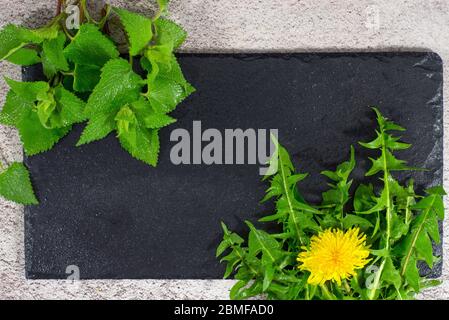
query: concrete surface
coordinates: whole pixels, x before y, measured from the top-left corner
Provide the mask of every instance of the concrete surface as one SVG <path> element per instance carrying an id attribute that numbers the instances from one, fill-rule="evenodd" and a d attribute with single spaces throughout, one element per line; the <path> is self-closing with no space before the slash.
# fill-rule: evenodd
<path id="1" fill-rule="evenodd" d="M 445 94 L 449 89 L 449 0 L 327 0 L 249 0 L 243 1 L 221 0 L 173 0 L 170 6 L 171 17 L 184 26 L 190 35 L 182 50 L 189 52 L 280 51 L 369 51 L 432 50 L 440 54 L 445 64 Z M 226 299 L 233 281 L 176 281 L 154 280 L 86 281 L 76 284 L 71 284 L 64 281 L 28 281 L 24 278 L 23 207 L 0 199 L 0 299 Z M 44 19 L 50 18 L 55 6 L 55 0 L 26 0 L 16 1 L 0 0 L 0 27 L 10 22 L 32 26 L 41 25 Z M 449 215 L 445 222 L 443 285 L 425 292 L 420 297 L 426 299 L 449 299 Z M 23 155 L 16 130 L 0 126 L 0 147 L 8 161 L 21 160 Z M 152 0 L 133 1 L 115 0 L 112 4 L 149 13 L 154 6 Z M 1 75 L 20 79 L 20 68 L 7 63 L 0 63 Z M 449 191 L 448 172 L 448 151 L 444 156 L 444 186 Z M 7 90 L 4 80 L 0 80 L 0 103 L 3 104 Z M 446 133 L 449 125 L 449 114 L 446 111 L 444 125 Z M 449 140 L 445 134 L 445 150 L 449 150 Z M 449 102 L 447 93 L 444 102 L 447 107 Z"/>

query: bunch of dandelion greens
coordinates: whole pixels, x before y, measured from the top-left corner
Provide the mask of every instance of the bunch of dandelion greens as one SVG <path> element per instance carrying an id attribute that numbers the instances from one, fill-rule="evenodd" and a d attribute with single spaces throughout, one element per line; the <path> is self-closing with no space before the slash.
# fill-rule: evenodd
<path id="1" fill-rule="evenodd" d="M 330 181 L 330 189 L 322 194 L 322 204 L 310 205 L 301 197 L 296 184 L 306 178 L 306 174 L 296 173 L 287 151 L 277 143 L 277 150 L 270 162 L 278 164 L 277 174 L 265 177 L 271 181 L 263 202 L 274 198 L 276 205 L 275 214 L 261 218 L 260 222 L 278 222 L 281 232 L 274 234 L 256 228 L 251 222 L 246 222 L 249 228 L 249 235 L 246 241 L 222 223 L 224 236 L 215 254 L 227 265 L 224 277 L 234 276 L 237 281 L 230 292 L 231 299 L 244 299 L 263 294 L 270 299 L 411 299 L 424 288 L 439 284 L 437 280 L 427 279 L 419 274 L 417 262 L 425 262 L 431 269 L 438 258 L 433 255 L 432 242 L 440 243 L 439 223 L 444 217 L 443 197 L 445 193 L 442 187 L 434 187 L 426 190 L 426 195 L 416 195 L 412 179 L 402 186 L 394 177 L 393 172 L 401 170 L 416 170 L 394 156 L 395 151 L 410 148 L 409 144 L 404 143 L 391 132 L 406 130 L 384 117 L 375 107 L 378 126 L 375 140 L 359 145 L 379 152 L 379 158 L 371 159 L 372 165 L 365 176 L 379 176 L 382 186 L 378 191 L 373 185 L 359 184 L 353 193 L 352 182 L 349 178 L 355 166 L 354 150 L 351 146 L 350 159 L 337 167 L 335 171 L 322 172 Z"/>
<path id="2" fill-rule="evenodd" d="M 0 124 L 17 128 L 27 156 L 32 156 L 49 150 L 62 138 L 70 132 L 74 124 L 88 122 L 78 142 L 78 146 L 102 139 L 114 131 L 123 148 L 135 158 L 153 166 L 157 166 L 160 144 L 158 131 L 176 121 L 169 114 L 195 90 L 185 79 L 173 52 L 185 41 L 186 32 L 177 24 L 163 17 L 167 10 L 168 0 L 157 0 L 160 9 L 152 19 L 126 10 L 105 5 L 98 20 L 93 19 L 94 13 L 89 11 L 85 0 L 79 0 L 80 20 L 80 30 L 68 30 L 66 23 L 68 16 L 63 9 L 66 1 L 58 1 L 58 14 L 47 26 L 33 30 L 10 24 L 0 30 L 0 61 L 4 60 L 23 66 L 41 64 L 46 81 L 20 82 L 5 78 L 10 88 L 0 115 Z M 14 164 L 0 175 L 0 195 L 10 200 L 25 204 L 36 204 L 37 200 L 34 195 L 27 170 L 23 165 Z M 143 71 L 143 76 L 135 72 L 135 60 Z"/>

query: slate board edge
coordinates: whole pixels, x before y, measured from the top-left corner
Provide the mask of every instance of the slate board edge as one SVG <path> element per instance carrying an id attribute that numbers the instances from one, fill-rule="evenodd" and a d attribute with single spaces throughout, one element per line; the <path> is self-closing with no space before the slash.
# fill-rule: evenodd
<path id="1" fill-rule="evenodd" d="M 427 52 L 413 51 L 389 52 L 376 51 L 372 52 L 319 52 L 315 53 L 311 52 L 285 53 L 274 52 L 272 53 L 216 53 L 181 53 L 177 56 L 193 56 L 206 57 L 210 56 L 219 57 L 227 57 L 232 56 L 238 59 L 262 59 L 265 57 L 291 57 L 305 55 L 318 57 L 363 56 L 377 55 L 389 57 L 393 56 L 406 54 L 417 57 L 421 56 L 424 58 L 434 60 L 442 65 L 443 63 L 439 54 L 431 51 Z M 59 275 L 55 277 L 50 274 L 41 274 L 33 272 L 28 256 L 33 244 L 25 237 L 25 275 L 27 279 L 61 279 Z M 30 67 L 24 67 L 22 70 L 22 77 L 24 81 L 36 81 L 41 79 L 36 78 L 28 71 L 33 69 L 34 66 Z M 442 258 L 434 267 L 429 275 L 432 279 L 441 276 L 442 272 Z M 440 143 L 444 154 L 443 134 L 439 139 L 438 143 Z M 25 215 L 29 214 L 30 207 L 26 205 L 24 211 Z M 25 218 L 25 236 L 26 234 L 26 229 L 30 227 Z M 444 183 L 442 174 L 438 179 L 440 184 Z M 444 108 L 442 107 L 441 110 L 441 119 L 443 119 Z M 441 92 L 441 107 L 443 104 L 443 92 Z M 441 224 L 440 227 L 440 232 L 443 236 L 443 229 Z M 24 163 L 27 164 L 27 157 L 24 155 Z"/>

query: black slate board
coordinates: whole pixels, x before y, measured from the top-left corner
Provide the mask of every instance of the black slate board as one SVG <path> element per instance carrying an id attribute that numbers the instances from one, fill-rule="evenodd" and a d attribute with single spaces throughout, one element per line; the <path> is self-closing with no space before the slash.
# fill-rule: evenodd
<path id="1" fill-rule="evenodd" d="M 83 127 L 78 126 L 51 151 L 26 159 L 41 205 L 25 208 L 26 277 L 31 279 L 64 278 L 67 265 L 78 265 L 82 279 L 125 278 L 221 278 L 224 270 L 214 257 L 214 252 L 221 235 L 219 223 L 222 219 L 233 229 L 245 233 L 244 219 L 255 220 L 272 209 L 272 204 L 261 205 L 257 202 L 263 197 L 266 184 L 260 181 L 257 165 L 172 165 L 169 158 L 170 150 L 175 143 L 169 141 L 170 132 L 176 128 L 187 128 L 190 132 L 193 120 L 201 120 L 203 129 L 216 128 L 222 131 L 226 128 L 278 128 L 281 143 L 290 151 L 297 167 L 311 175 L 300 187 L 308 200 L 317 201 L 327 182 L 319 173 L 347 159 L 350 144 L 355 145 L 359 161 L 354 175 L 357 181 L 369 164 L 363 158 L 371 154 L 356 145 L 357 141 L 372 138 L 375 126 L 370 105 L 377 105 L 384 114 L 409 129 L 404 135 L 404 140 L 413 144 L 413 148 L 401 153 L 402 158 L 431 170 L 412 174 L 420 188 L 442 183 L 443 118 L 442 91 L 442 61 L 435 53 L 373 53 L 305 54 L 203 55 L 184 54 L 179 56 L 186 78 L 199 90 L 181 105 L 174 115 L 180 120 L 173 126 L 163 130 L 161 136 L 162 146 L 159 165 L 155 170 L 132 158 L 121 148 L 113 135 L 102 141 L 78 148 L 74 147 Z M 24 73 L 25 80 L 39 78 L 39 69 L 28 68 Z M 441 274 L 441 264 L 434 268 L 433 275 Z"/>

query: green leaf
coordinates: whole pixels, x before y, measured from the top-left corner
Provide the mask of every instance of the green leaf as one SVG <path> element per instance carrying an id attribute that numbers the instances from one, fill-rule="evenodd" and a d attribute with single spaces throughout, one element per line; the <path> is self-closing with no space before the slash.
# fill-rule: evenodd
<path id="1" fill-rule="evenodd" d="M 103 67 L 100 81 L 91 94 L 87 103 L 85 111 L 87 115 L 91 116 L 97 113 L 112 112 L 116 113 L 122 106 L 128 103 L 131 103 L 139 99 L 141 90 L 143 86 L 143 81 L 138 75 L 134 73 L 129 63 L 123 59 L 120 58 L 111 60 Z"/>
<path id="2" fill-rule="evenodd" d="M 68 71 L 69 67 L 68 63 L 64 55 L 63 51 L 66 40 L 66 37 L 64 33 L 60 33 L 57 38 L 49 40 L 45 40 L 43 43 L 42 61 L 44 74 L 49 78 L 53 77 L 57 73 L 60 71 Z"/>
<path id="3" fill-rule="evenodd" d="M 158 129 L 149 129 L 138 126 L 136 128 L 136 142 L 135 146 L 129 143 L 127 137 L 122 135 L 118 137 L 123 148 L 129 152 L 133 157 L 146 163 L 154 167 L 157 165 L 160 145 L 159 138 Z"/>
<path id="4" fill-rule="evenodd" d="M 34 194 L 29 175 L 28 171 L 25 166 L 21 163 L 14 162 L 6 170 L 0 173 L 0 195 L 6 199 L 13 201 L 17 203 L 28 205 L 35 204 L 39 204 Z"/>
<path id="5" fill-rule="evenodd" d="M 434 267 L 433 266 L 433 253 L 432 244 L 430 239 L 426 232 L 419 232 L 416 239 L 415 247 L 417 252 L 423 257 L 430 268 Z"/>
<path id="6" fill-rule="evenodd" d="M 50 149 L 64 136 L 70 131 L 70 127 L 63 128 L 57 129 L 47 129 L 43 127 L 36 112 L 30 110 L 21 120 L 18 124 L 17 128 L 18 128 L 21 139 L 24 146 L 25 152 L 28 156 L 30 156 L 46 151 Z"/>
<path id="7" fill-rule="evenodd" d="M 368 220 L 359 216 L 352 214 L 346 214 L 342 221 L 343 222 L 343 226 L 345 229 L 349 229 L 354 226 L 358 226 L 363 230 L 369 229 L 369 228 L 373 227 L 373 224 Z"/>
<path id="8" fill-rule="evenodd" d="M 65 48 L 64 53 L 65 57 L 70 61 L 76 64 L 95 66 L 102 66 L 111 59 L 117 58 L 119 57 L 119 53 L 114 43 L 101 32 L 96 25 L 90 24 L 82 24 L 77 34 L 72 42 Z"/>
<path id="9" fill-rule="evenodd" d="M 262 259 L 265 259 L 271 263 L 275 263 L 278 259 L 282 257 L 282 253 L 278 242 L 266 232 L 262 230 L 257 230 L 250 222 L 246 221 L 246 223 L 250 229 L 249 238 L 248 242 L 249 254 L 254 256 L 261 252 L 262 252 Z"/>
<path id="10" fill-rule="evenodd" d="M 170 38 L 173 44 L 174 49 L 178 48 L 185 40 L 187 35 L 186 31 L 180 26 L 171 20 L 160 18 L 154 22 L 159 36 Z"/>
<path id="11" fill-rule="evenodd" d="M 117 114 L 115 120 L 117 123 L 117 129 L 118 135 L 121 140 L 126 140 L 127 144 L 134 149 L 138 148 L 137 147 L 137 128 L 138 124 L 137 119 L 134 113 L 128 105 L 124 105 Z"/>
<path id="12" fill-rule="evenodd" d="M 22 118 L 34 107 L 34 103 L 22 98 L 18 95 L 12 90 L 9 91 L 6 97 L 6 101 L 0 113 L 0 123 L 5 125 L 17 127 Z"/>
<path id="13" fill-rule="evenodd" d="M 178 104 L 182 101 L 184 94 L 183 88 L 179 85 L 171 81 L 161 78 L 157 78 L 154 83 L 149 89 L 147 96 L 150 102 L 154 109 L 158 112 L 164 113 L 168 113 L 174 110 Z"/>
<path id="14" fill-rule="evenodd" d="M 55 97 L 60 113 L 59 115 L 61 120 L 62 128 L 73 124 L 83 122 L 87 120 L 84 112 L 85 102 L 83 101 L 74 94 L 63 87 L 59 85 L 55 90 Z"/>
<path id="15" fill-rule="evenodd" d="M 145 118 L 145 126 L 148 128 L 155 129 L 165 127 L 177 121 L 173 118 L 165 114 L 161 113 L 155 113 L 150 115 Z"/>
<path id="16" fill-rule="evenodd" d="M 381 279 L 387 283 L 392 284 L 394 285 L 397 290 L 401 287 L 402 280 L 401 276 L 399 272 L 395 267 L 391 258 L 387 257 L 385 260 L 385 264 L 381 277 Z"/>
<path id="17" fill-rule="evenodd" d="M 116 129 L 115 114 L 111 113 L 98 113 L 91 117 L 80 138 L 77 144 L 79 146 L 95 141 L 100 140 L 104 138 L 109 134 Z"/>
<path id="18" fill-rule="evenodd" d="M 129 52 L 131 56 L 135 56 L 139 54 L 150 42 L 153 36 L 152 31 L 152 21 L 149 19 L 141 15 L 127 11 L 127 10 L 115 8 L 114 10 L 119 16 L 128 36 L 129 40 Z"/>
<path id="19" fill-rule="evenodd" d="M 275 272 L 275 270 L 272 264 L 269 264 L 263 267 L 265 268 L 264 271 L 263 287 L 262 289 L 264 292 L 267 291 L 271 284 L 273 280 Z"/>
<path id="20" fill-rule="evenodd" d="M 93 91 L 95 87 L 99 82 L 101 78 L 101 67 L 88 65 L 76 64 L 74 70 L 74 76 L 73 89 L 78 92 L 88 92 Z"/>
<path id="21" fill-rule="evenodd" d="M 406 263 L 405 268 L 404 274 L 405 278 L 410 286 L 414 289 L 415 293 L 420 291 L 420 277 L 416 261 L 414 256 L 411 256 L 410 259 L 405 262 Z M 404 265 L 405 257 L 402 261 L 402 268 L 404 268 Z"/>
<path id="22" fill-rule="evenodd" d="M 34 102 L 38 100 L 43 97 L 46 97 L 48 92 L 50 88 L 48 83 L 43 81 L 31 82 L 25 82 L 15 81 L 11 79 L 5 78 L 6 83 L 10 86 L 11 90 L 13 91 L 24 100 L 30 102 Z"/>
<path id="23" fill-rule="evenodd" d="M 31 43 L 38 44 L 43 40 L 32 31 L 24 28 L 9 24 L 3 28 L 0 32 L 0 61 L 8 58 L 25 46 Z"/>
<path id="24" fill-rule="evenodd" d="M 12 63 L 23 66 L 28 66 L 36 64 L 41 62 L 41 58 L 38 55 L 37 51 L 33 49 L 27 48 L 20 48 L 8 57 L 7 60 Z"/>

